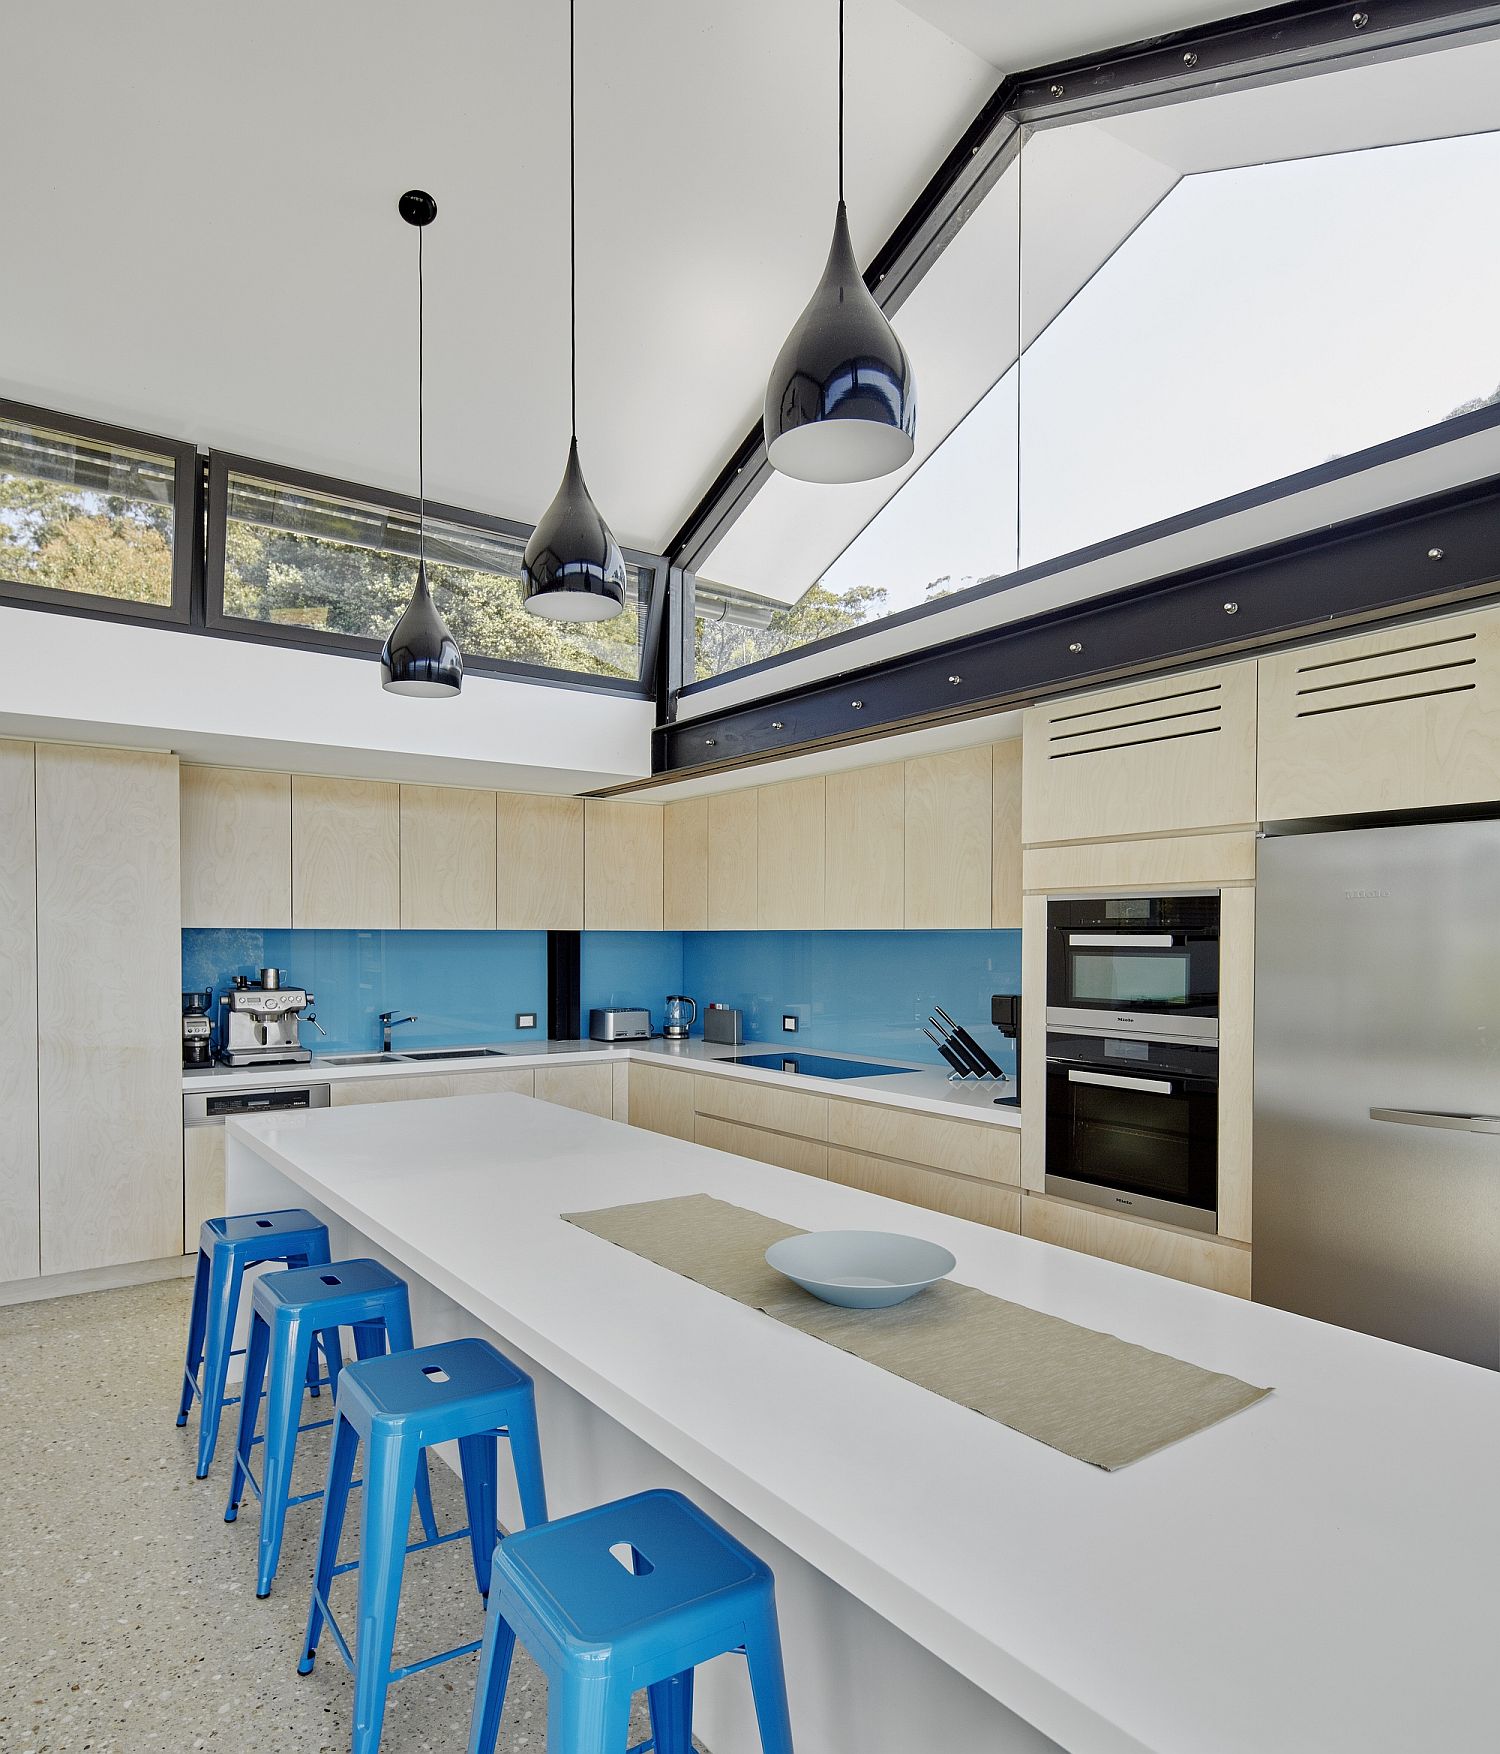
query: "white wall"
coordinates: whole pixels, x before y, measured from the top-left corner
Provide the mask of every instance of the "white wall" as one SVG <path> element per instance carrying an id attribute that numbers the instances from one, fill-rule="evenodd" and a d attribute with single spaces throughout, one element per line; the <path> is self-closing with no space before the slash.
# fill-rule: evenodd
<path id="1" fill-rule="evenodd" d="M 471 673 L 455 700 L 431 700 L 386 694 L 374 661 L 0 605 L 0 734 L 174 750 L 187 759 L 341 775 L 430 781 L 539 792 L 580 792 L 649 774 L 653 703 L 635 697 L 527 684 Z"/>

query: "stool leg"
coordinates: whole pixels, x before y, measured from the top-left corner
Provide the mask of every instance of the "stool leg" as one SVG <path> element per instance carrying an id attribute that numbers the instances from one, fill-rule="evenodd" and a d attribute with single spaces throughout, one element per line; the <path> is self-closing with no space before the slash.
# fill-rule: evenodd
<path id="1" fill-rule="evenodd" d="M 655 1754 L 693 1754 L 691 1731 L 694 1671 L 688 1669 L 664 1681 L 653 1684 L 647 1689 Z"/>
<path id="2" fill-rule="evenodd" d="M 600 1680 L 583 1680 L 571 1675 L 549 1675 L 547 1747 L 549 1754 L 616 1754 L 628 1743 L 631 1698 L 627 1687 Z"/>
<path id="3" fill-rule="evenodd" d="M 252 1311 L 245 1363 L 245 1370 L 232 1473 L 225 1513 L 225 1522 L 235 1521 L 244 1490 L 256 1425 L 269 1347 L 269 1328 L 259 1312 Z"/>
<path id="4" fill-rule="evenodd" d="M 528 1394 L 524 1410 L 512 1416 L 507 1430 L 513 1465 L 515 1470 L 525 1526 L 531 1528 L 547 1521 L 548 1514 L 541 1454 L 533 1398 Z"/>
<path id="5" fill-rule="evenodd" d="M 303 1653 L 298 1665 L 299 1673 L 306 1674 L 312 1671 L 324 1617 L 323 1605 L 331 1585 L 343 1528 L 359 1442 L 358 1432 L 350 1421 L 336 1413 L 332 1446 L 323 1504 L 313 1590 Z"/>
<path id="6" fill-rule="evenodd" d="M 229 1249 L 215 1248 L 212 1255 L 206 1317 L 207 1323 L 207 1343 L 202 1385 L 197 1477 L 206 1478 L 214 1453 L 222 1410 L 235 1320 L 243 1275 L 243 1266 Z"/>
<path id="7" fill-rule="evenodd" d="M 264 1446 L 256 1595 L 259 1600 L 268 1597 L 279 1560 L 295 1458 L 307 1358 L 316 1352 L 316 1335 L 300 1322 L 279 1323 L 270 1374 Z"/>
<path id="8" fill-rule="evenodd" d="M 780 1642 L 774 1600 L 769 1600 L 764 1617 L 747 1638 L 745 1648 L 763 1754 L 794 1754 Z"/>
<path id="9" fill-rule="evenodd" d="M 310 1392 L 315 1395 L 319 1393 L 317 1382 L 319 1374 L 319 1345 L 321 1347 L 329 1381 L 330 1393 L 336 1398 L 339 1375 L 343 1362 L 342 1347 L 339 1328 L 331 1328 L 321 1331 L 310 1350 L 307 1377 Z"/>
<path id="10" fill-rule="evenodd" d="M 498 1539 L 497 1476 L 498 1441 L 494 1432 L 459 1438 L 460 1466 L 467 1511 L 474 1570 L 479 1593 L 487 1598 L 490 1586 L 493 1552 Z"/>
<path id="11" fill-rule="evenodd" d="M 407 1287 L 403 1282 L 388 1308 L 385 1324 L 370 1324 L 371 1332 L 378 1344 L 372 1353 L 359 1352 L 360 1357 L 380 1355 L 387 1345 L 392 1353 L 413 1350 L 413 1340 Z M 416 1485 L 418 1510 L 426 1540 L 437 1540 L 438 1533 L 431 1493 L 428 1458 L 424 1449 L 419 1466 Z M 355 1333 L 356 1349 L 360 1344 L 360 1333 L 357 1327 Z"/>
<path id="12" fill-rule="evenodd" d="M 377 1754 L 383 1722 L 418 1455 L 417 1447 L 377 1434 L 367 1446 L 359 1569 L 358 1635 L 355 1671 L 355 1702 L 352 1754 Z"/>
<path id="13" fill-rule="evenodd" d="M 186 1424 L 197 1382 L 198 1372 L 203 1356 L 208 1300 L 209 1260 L 201 1247 L 197 1255 L 181 1397 L 176 1423 L 180 1428 Z"/>
<path id="14" fill-rule="evenodd" d="M 515 1634 L 495 1602 L 490 1602 L 485 1617 L 485 1628 L 467 1754 L 493 1754 L 499 1732 L 515 1643 Z"/>

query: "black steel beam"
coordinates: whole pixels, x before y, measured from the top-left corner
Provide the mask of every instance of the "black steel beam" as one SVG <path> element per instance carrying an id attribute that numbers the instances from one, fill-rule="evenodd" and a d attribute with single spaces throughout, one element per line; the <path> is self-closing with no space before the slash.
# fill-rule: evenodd
<path id="1" fill-rule="evenodd" d="M 576 1040 L 581 1038 L 581 934 L 577 931 L 552 930 L 547 935 L 548 977 L 548 1038 L 552 1040 Z"/>
<path id="2" fill-rule="evenodd" d="M 1500 595 L 1500 478 L 1492 478 L 942 645 L 844 673 L 839 677 L 711 715 L 658 728 L 653 741 L 653 773 L 663 777 L 737 765 L 913 726 L 1022 706 L 1043 697 L 1124 676 L 1181 667 L 1465 599 Z"/>

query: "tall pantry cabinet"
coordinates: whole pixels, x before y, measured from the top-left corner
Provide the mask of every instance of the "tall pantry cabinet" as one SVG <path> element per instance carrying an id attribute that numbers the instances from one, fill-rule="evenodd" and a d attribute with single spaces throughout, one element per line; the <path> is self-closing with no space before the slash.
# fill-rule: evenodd
<path id="1" fill-rule="evenodd" d="M 182 1190 L 179 1028 L 180 942 L 178 775 L 176 756 L 159 753 L 11 742 L 0 744 L 0 1276 L 12 1280 L 174 1256 L 180 1252 Z"/>

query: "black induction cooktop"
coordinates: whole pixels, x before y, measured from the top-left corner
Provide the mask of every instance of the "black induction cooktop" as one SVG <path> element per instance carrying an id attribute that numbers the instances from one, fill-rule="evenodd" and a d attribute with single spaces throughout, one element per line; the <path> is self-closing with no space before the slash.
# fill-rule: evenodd
<path id="1" fill-rule="evenodd" d="M 896 1074 L 916 1070 L 908 1067 L 894 1066 L 804 1052 L 784 1052 L 734 1056 L 737 1064 L 794 1074 L 831 1079 L 847 1079 Z"/>

